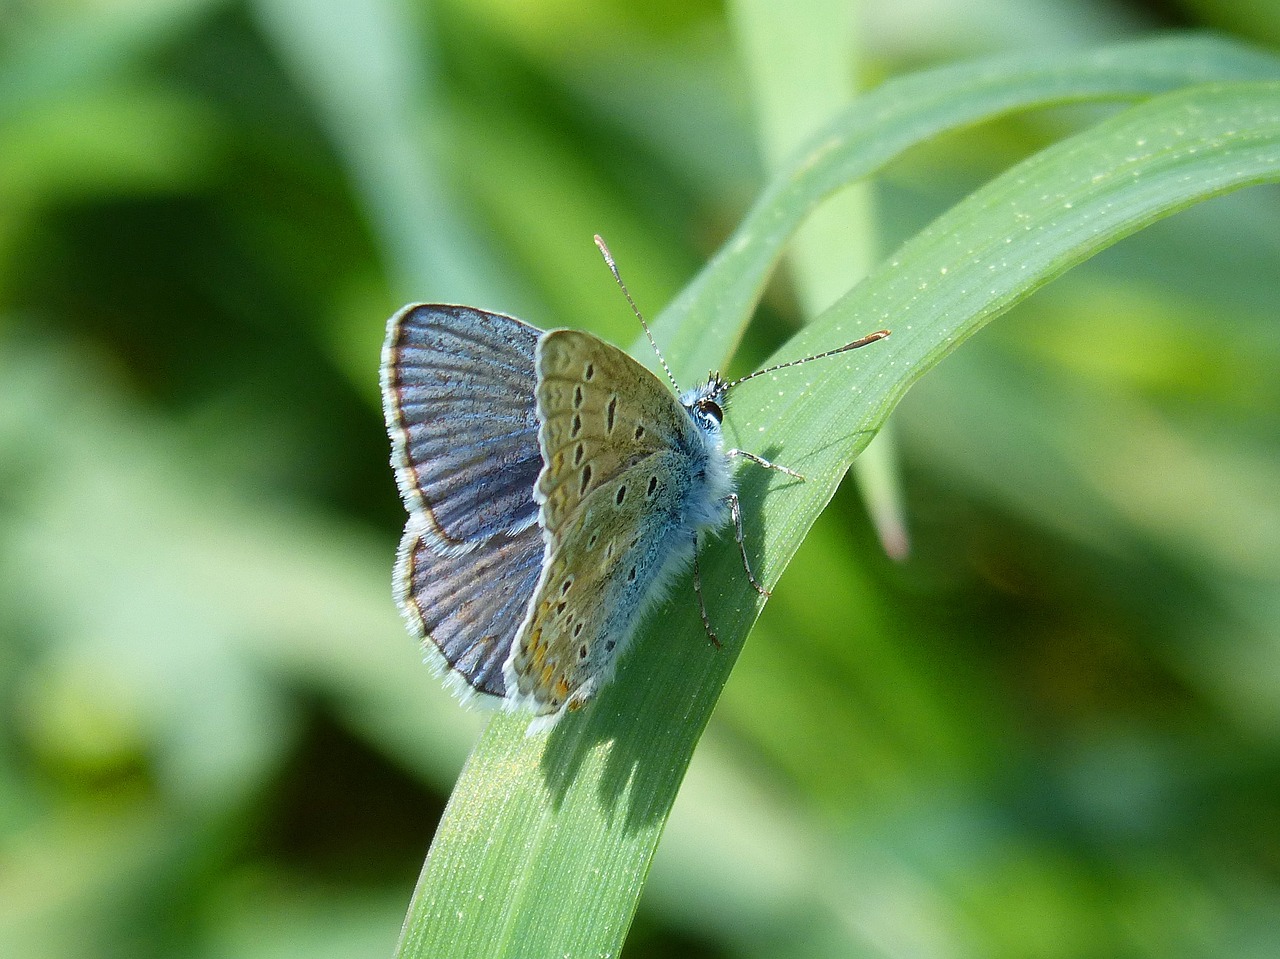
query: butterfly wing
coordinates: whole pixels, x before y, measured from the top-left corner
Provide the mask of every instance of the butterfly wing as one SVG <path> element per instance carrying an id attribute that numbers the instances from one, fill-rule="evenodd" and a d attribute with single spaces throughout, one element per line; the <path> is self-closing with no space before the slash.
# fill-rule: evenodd
<path id="1" fill-rule="evenodd" d="M 503 669 L 541 572 L 543 553 L 543 535 L 536 525 L 514 533 L 498 533 L 466 552 L 440 550 L 434 536 L 419 520 L 411 519 L 402 540 L 396 570 L 396 596 L 410 632 L 422 639 L 434 665 L 446 674 L 455 690 L 465 696 L 472 692 L 501 698 L 507 695 Z"/>
<path id="2" fill-rule="evenodd" d="M 382 385 L 386 422 L 393 449 L 392 461 L 407 510 L 423 518 L 423 532 L 442 548 L 462 550 L 501 531 L 515 532 L 534 524 L 539 510 L 532 493 L 542 464 L 537 435 L 535 349 L 541 331 L 514 318 L 465 307 L 417 304 L 404 308 L 391 319 L 383 352 Z"/>
<path id="3" fill-rule="evenodd" d="M 398 484 L 410 517 L 401 543 L 396 573 L 396 596 L 410 631 L 422 640 L 430 658 L 461 692 L 505 696 L 503 668 L 541 571 L 544 548 L 533 490 L 542 463 L 537 437 L 535 350 L 540 331 L 514 318 L 459 306 L 411 305 L 391 318 L 383 354 L 383 399 Z"/>
<path id="4" fill-rule="evenodd" d="M 537 410 L 540 421 L 539 441 L 545 466 L 538 478 L 536 496 L 541 504 L 540 523 L 555 537 L 564 522 L 595 489 L 646 457 L 663 450 L 691 445 L 692 423 L 669 389 L 626 353 L 588 333 L 575 330 L 557 330 L 546 334 L 537 351 Z"/>
<path id="5" fill-rule="evenodd" d="M 623 352 L 580 331 L 560 330 L 545 334 L 537 354 L 540 437 L 545 465 L 536 484 L 546 548 L 543 573 L 506 667 L 507 696 L 554 721 L 563 710 L 580 707 L 608 677 L 646 602 L 656 594 L 666 573 L 691 552 L 692 539 L 684 511 L 700 445 L 687 414 L 664 384 Z"/>

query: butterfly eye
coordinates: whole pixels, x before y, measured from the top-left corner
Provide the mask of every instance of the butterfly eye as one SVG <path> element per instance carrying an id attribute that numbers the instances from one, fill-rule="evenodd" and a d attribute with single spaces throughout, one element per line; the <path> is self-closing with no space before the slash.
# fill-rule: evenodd
<path id="1" fill-rule="evenodd" d="M 709 399 L 700 399 L 696 405 L 696 409 L 700 412 L 715 420 L 717 424 L 722 423 L 723 419 L 723 411 L 717 403 Z"/>

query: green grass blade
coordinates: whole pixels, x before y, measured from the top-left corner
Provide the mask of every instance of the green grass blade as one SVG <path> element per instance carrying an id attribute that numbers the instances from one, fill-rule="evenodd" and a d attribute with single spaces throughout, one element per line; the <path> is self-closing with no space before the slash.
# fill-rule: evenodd
<path id="1" fill-rule="evenodd" d="M 434 66 L 419 14 L 398 0 L 346 0 L 327 4 L 321 17 L 313 5 L 299 0 L 254 0 L 253 9 L 266 35 L 272 39 L 324 124 L 357 189 L 403 296 L 452 302 L 480 302 L 489 297 L 515 304 L 528 298 L 493 261 L 493 257 L 456 205 L 441 173 L 438 155 L 447 148 L 437 120 L 443 109 L 436 99 L 432 73 Z"/>
<path id="2" fill-rule="evenodd" d="M 853 458 L 912 382 L 978 327 L 1073 264 L 1148 223 L 1202 199 L 1242 186 L 1280 178 L 1280 83 L 1206 86 L 1164 96 L 1138 106 L 1021 164 L 947 213 L 788 345 L 784 355 L 797 356 L 881 326 L 892 326 L 895 337 L 850 357 L 755 381 L 735 398 L 728 423 L 742 431 L 739 444 L 799 468 L 810 478 L 806 484 L 783 484 L 757 470 L 740 475 L 753 560 L 767 582 L 774 583 Z M 704 554 L 706 597 L 725 645 L 719 652 L 707 646 L 693 599 L 679 595 L 646 626 L 612 684 L 588 711 L 565 722 L 546 738 L 525 739 L 523 717 L 495 716 L 458 782 L 414 896 L 400 946 L 400 956 L 617 956 L 660 833 L 693 751 L 760 605 L 744 579 L 732 542 L 720 541 Z M 743 256 L 759 264 L 721 292 L 739 304 L 750 302 L 772 260 L 765 230 L 738 236 L 715 265 Z M 1116 67 L 1109 87 L 1086 70 L 1081 85 L 1099 96 L 1131 96 L 1149 71 Z M 810 200 L 781 186 L 773 190 L 774 222 L 801 220 Z M 722 311 L 704 305 L 686 321 L 727 348 L 737 334 L 715 328 Z M 1047 99 L 1069 99 L 1066 73 L 1039 88 Z M 951 86 L 949 95 L 964 102 L 969 91 Z M 825 155 L 850 150 L 841 139 Z M 714 269 L 701 289 L 721 281 Z"/>
<path id="3" fill-rule="evenodd" d="M 737 0 L 730 7 L 744 61 L 751 76 L 762 147 L 770 173 L 785 173 L 790 158 L 849 104 L 856 88 L 857 38 L 855 5 L 849 0 L 813 0 L 781 6 L 766 0 Z M 820 205 L 797 230 L 788 254 L 788 268 L 806 320 L 827 308 L 872 267 L 876 247 L 873 199 L 869 182 L 847 185 Z M 892 431 L 888 424 L 854 464 L 854 472 L 876 532 L 887 554 L 900 560 L 910 550 Z"/>
<path id="4" fill-rule="evenodd" d="M 1020 110 L 1074 102 L 1137 99 L 1204 82 L 1278 78 L 1280 63 L 1274 57 L 1207 35 L 1123 44 L 1090 52 L 1007 56 L 939 68 L 891 81 L 851 103 L 767 188 L 728 241 L 688 287 L 652 324 L 678 377 L 694 379 L 719 366 L 732 353 L 778 258 L 798 227 L 822 200 L 844 185 L 875 173 L 902 153 L 945 132 Z M 638 338 L 634 355 L 649 364 L 650 354 Z"/>
<path id="5" fill-rule="evenodd" d="M 87 10 L 82 18 L 59 16 L 51 9 L 40 9 L 46 16 L 24 23 L 21 16 L 5 24 L 3 53 L 0 57 L 0 127 L 21 116 L 41 112 L 138 69 L 138 64 L 181 37 L 197 23 L 227 4 L 222 0 L 158 0 L 152 3 L 124 8 Z"/>

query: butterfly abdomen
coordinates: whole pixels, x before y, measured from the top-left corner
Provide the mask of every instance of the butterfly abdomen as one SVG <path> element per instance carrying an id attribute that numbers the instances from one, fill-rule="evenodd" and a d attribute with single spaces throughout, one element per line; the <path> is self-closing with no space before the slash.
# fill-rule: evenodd
<path id="1" fill-rule="evenodd" d="M 723 525 L 729 517 L 725 499 L 733 488 L 727 460 L 719 446 L 717 437 L 702 436 L 676 450 L 655 455 L 646 476 L 641 472 L 646 502 L 643 520 L 638 524 L 644 535 L 633 538 L 633 549 L 621 555 L 613 576 L 618 594 L 612 606 L 617 612 L 609 626 L 623 643 L 653 605 L 661 601 L 675 578 L 688 566 L 695 552 L 696 537 L 701 531 Z M 613 652 L 606 640 L 606 652 Z"/>

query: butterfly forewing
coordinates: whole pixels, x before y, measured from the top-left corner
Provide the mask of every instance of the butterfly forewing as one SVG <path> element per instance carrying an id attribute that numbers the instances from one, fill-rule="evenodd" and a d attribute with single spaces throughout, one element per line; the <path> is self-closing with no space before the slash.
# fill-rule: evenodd
<path id="1" fill-rule="evenodd" d="M 541 467 L 535 399 L 534 354 L 540 331 L 514 318 L 459 306 L 417 305 L 404 308 L 390 322 L 383 360 L 384 405 L 399 485 L 408 510 L 425 518 L 424 532 L 446 548 L 464 549 L 501 531 L 519 531 L 535 522 L 538 508 L 531 493 Z"/>
<path id="2" fill-rule="evenodd" d="M 691 427 L 687 415 L 666 386 L 627 354 L 589 334 L 573 330 L 557 330 L 546 334 L 538 349 L 537 411 L 541 421 L 539 437 L 545 464 L 536 484 L 541 507 L 540 523 L 553 534 L 592 490 L 658 451 L 678 445 Z"/>
<path id="3" fill-rule="evenodd" d="M 546 574 L 537 593 L 527 623 L 518 636 L 508 669 L 508 695 L 543 715 L 584 704 L 608 679 L 647 601 L 670 568 L 691 552 L 691 541 L 680 527 L 679 516 L 684 494 L 679 453 L 667 449 L 646 459 L 642 465 L 613 477 L 593 490 L 566 521 L 553 545 Z"/>

